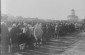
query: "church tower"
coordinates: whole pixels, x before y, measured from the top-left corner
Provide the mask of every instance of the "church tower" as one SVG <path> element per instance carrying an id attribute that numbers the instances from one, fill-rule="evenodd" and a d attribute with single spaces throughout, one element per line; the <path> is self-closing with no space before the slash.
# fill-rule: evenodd
<path id="1" fill-rule="evenodd" d="M 75 15 L 75 10 L 73 8 L 71 11 L 72 16 L 73 15 Z"/>
<path id="2" fill-rule="evenodd" d="M 73 8 L 71 11 L 71 15 L 68 15 L 67 17 L 69 21 L 76 22 L 78 21 L 78 16 L 75 15 L 75 10 Z"/>

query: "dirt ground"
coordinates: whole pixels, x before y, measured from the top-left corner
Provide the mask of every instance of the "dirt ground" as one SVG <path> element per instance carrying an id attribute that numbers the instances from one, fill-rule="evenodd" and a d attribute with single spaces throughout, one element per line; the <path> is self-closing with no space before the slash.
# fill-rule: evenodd
<path id="1" fill-rule="evenodd" d="M 85 55 L 85 32 L 79 34 L 77 35 L 81 37 L 79 38 L 80 40 L 75 44 L 73 48 L 69 49 L 62 54 L 63 55 Z"/>

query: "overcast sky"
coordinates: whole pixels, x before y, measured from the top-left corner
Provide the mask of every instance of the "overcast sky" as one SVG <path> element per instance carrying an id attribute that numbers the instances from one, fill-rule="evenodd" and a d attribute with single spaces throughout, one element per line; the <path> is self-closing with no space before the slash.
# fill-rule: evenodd
<path id="1" fill-rule="evenodd" d="M 63 19 L 67 19 L 67 14 L 68 16 L 71 12 L 71 9 L 75 9 L 76 11 L 76 15 L 80 16 L 78 17 L 80 18 L 84 18 L 85 16 L 85 0 L 1 0 L 1 9 L 2 13 L 6 14 L 10 14 L 14 16 L 18 16 L 29 17 L 34 17 L 35 18 L 36 17 L 46 19 L 47 18 L 49 18 L 60 19 L 58 20 Z"/>

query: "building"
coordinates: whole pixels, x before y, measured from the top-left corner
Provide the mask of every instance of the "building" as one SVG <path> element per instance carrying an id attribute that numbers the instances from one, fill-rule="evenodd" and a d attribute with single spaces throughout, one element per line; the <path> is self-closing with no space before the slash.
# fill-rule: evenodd
<path id="1" fill-rule="evenodd" d="M 68 21 L 77 22 L 78 22 L 78 16 L 75 15 L 75 10 L 73 8 L 71 11 L 71 15 L 69 15 L 67 16 L 68 20 Z"/>

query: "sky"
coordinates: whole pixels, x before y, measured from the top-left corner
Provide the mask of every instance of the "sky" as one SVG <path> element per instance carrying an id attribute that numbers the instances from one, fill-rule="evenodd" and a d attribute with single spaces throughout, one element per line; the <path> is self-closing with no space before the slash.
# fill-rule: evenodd
<path id="1" fill-rule="evenodd" d="M 37 18 L 44 19 L 55 19 L 59 20 L 63 19 L 67 19 L 67 16 L 71 14 L 71 9 L 75 9 L 76 15 L 79 15 L 77 16 L 81 19 L 85 17 L 85 0 L 1 0 L 1 12 L 4 14 L 9 14 L 15 16 L 29 17 L 34 18 L 39 17 Z"/>

